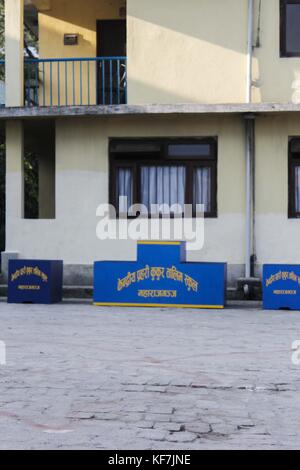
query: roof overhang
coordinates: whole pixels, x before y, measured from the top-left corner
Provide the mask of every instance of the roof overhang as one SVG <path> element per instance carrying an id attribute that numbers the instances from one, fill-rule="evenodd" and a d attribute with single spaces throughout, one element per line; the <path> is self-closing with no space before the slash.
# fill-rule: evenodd
<path id="1" fill-rule="evenodd" d="M 11 108 L 7 107 L 0 108 L 0 120 L 39 118 L 80 117 L 106 117 L 142 115 L 146 116 L 157 115 L 171 116 L 194 115 L 233 115 L 264 114 L 291 113 L 296 113 L 300 112 L 300 104 L 283 103 L 258 103 L 256 104 L 155 104 L 137 105 L 103 106 L 99 105 L 85 106 L 22 107 L 15 107 Z"/>

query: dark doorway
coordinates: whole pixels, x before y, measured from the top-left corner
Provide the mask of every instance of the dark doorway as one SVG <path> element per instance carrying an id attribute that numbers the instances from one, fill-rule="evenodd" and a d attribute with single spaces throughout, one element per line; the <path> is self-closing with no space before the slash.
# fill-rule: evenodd
<path id="1" fill-rule="evenodd" d="M 126 103 L 126 60 L 122 59 L 126 57 L 126 20 L 97 20 L 97 57 L 103 58 L 98 63 L 97 75 L 98 79 L 97 88 L 97 104 L 122 104 Z"/>

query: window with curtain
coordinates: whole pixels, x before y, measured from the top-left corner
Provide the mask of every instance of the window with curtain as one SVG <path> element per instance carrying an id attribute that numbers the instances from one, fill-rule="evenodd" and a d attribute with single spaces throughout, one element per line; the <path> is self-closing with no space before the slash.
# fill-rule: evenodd
<path id="1" fill-rule="evenodd" d="M 134 204 L 141 204 L 141 212 L 145 211 L 152 216 L 177 215 L 183 214 L 185 204 L 190 204 L 193 208 L 193 214 L 196 215 L 197 204 L 204 206 L 204 214 L 208 217 L 217 217 L 217 190 L 216 186 L 217 174 L 217 138 L 201 138 L 196 139 L 129 139 L 123 140 L 115 139 L 110 141 L 110 202 L 116 209 L 118 216 L 135 216 L 129 209 Z"/>
<path id="2" fill-rule="evenodd" d="M 300 0 L 280 0 L 280 5 L 281 10 L 280 15 L 280 49 L 281 57 L 299 57 L 300 55 Z"/>
<path id="3" fill-rule="evenodd" d="M 200 204 L 204 206 L 204 212 L 208 214 L 211 210 L 211 202 L 212 204 L 211 195 L 211 167 L 201 167 L 194 170 L 194 183 L 193 187 L 195 204 Z"/>
<path id="4" fill-rule="evenodd" d="M 129 210 L 133 203 L 133 176 L 131 168 L 124 168 L 120 167 L 122 168 L 117 168 L 116 173 L 116 195 L 115 193 L 116 198 L 119 202 L 118 207 L 118 213 L 121 215 L 128 215 Z"/>
<path id="5" fill-rule="evenodd" d="M 184 166 L 141 166 L 141 196 L 140 200 L 141 204 L 148 208 L 148 214 L 153 207 L 152 213 L 165 213 L 164 208 L 159 209 L 161 206 L 166 205 L 174 208 L 174 212 L 181 213 L 184 211 L 186 184 L 186 170 Z"/>
<path id="6" fill-rule="evenodd" d="M 289 196 L 289 205 L 288 214 L 290 218 L 300 218 L 300 137 L 298 138 L 291 138 L 289 144 L 289 182 L 288 186 Z"/>

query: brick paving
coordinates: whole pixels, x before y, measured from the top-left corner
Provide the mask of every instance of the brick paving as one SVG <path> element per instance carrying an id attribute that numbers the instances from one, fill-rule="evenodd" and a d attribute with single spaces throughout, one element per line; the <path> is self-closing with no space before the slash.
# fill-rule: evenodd
<path id="1" fill-rule="evenodd" d="M 300 312 L 264 312 L 259 309 L 240 308 L 217 311 L 97 308 L 87 304 L 78 303 L 49 306 L 27 305 L 10 305 L 0 302 L 0 339 L 6 343 L 7 365 L 0 367 L 0 449 L 181 449 L 300 449 L 300 367 L 291 363 L 291 343 L 300 338 Z"/>

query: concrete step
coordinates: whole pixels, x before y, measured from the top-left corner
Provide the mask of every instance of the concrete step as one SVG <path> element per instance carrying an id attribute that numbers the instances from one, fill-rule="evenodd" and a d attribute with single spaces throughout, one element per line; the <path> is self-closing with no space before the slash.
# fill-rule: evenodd
<path id="1" fill-rule="evenodd" d="M 63 289 L 63 298 L 66 299 L 85 299 L 92 300 L 93 298 L 93 287 L 91 286 L 64 286 Z"/>
<path id="2" fill-rule="evenodd" d="M 63 291 L 63 298 L 66 299 L 83 299 L 92 300 L 93 296 L 93 287 L 91 286 L 64 286 Z M 7 285 L 1 284 L 0 287 L 0 297 L 7 297 Z"/>
<path id="3" fill-rule="evenodd" d="M 64 286 L 63 291 L 63 298 L 67 300 L 74 299 L 84 300 L 88 300 L 92 301 L 93 297 L 93 286 Z M 246 301 L 243 291 L 238 289 L 234 287 L 228 287 L 227 290 L 227 301 Z M 0 284 L 0 297 L 7 297 L 7 285 L 3 284 Z M 260 301 L 262 299 L 260 297 L 248 300 Z"/>

